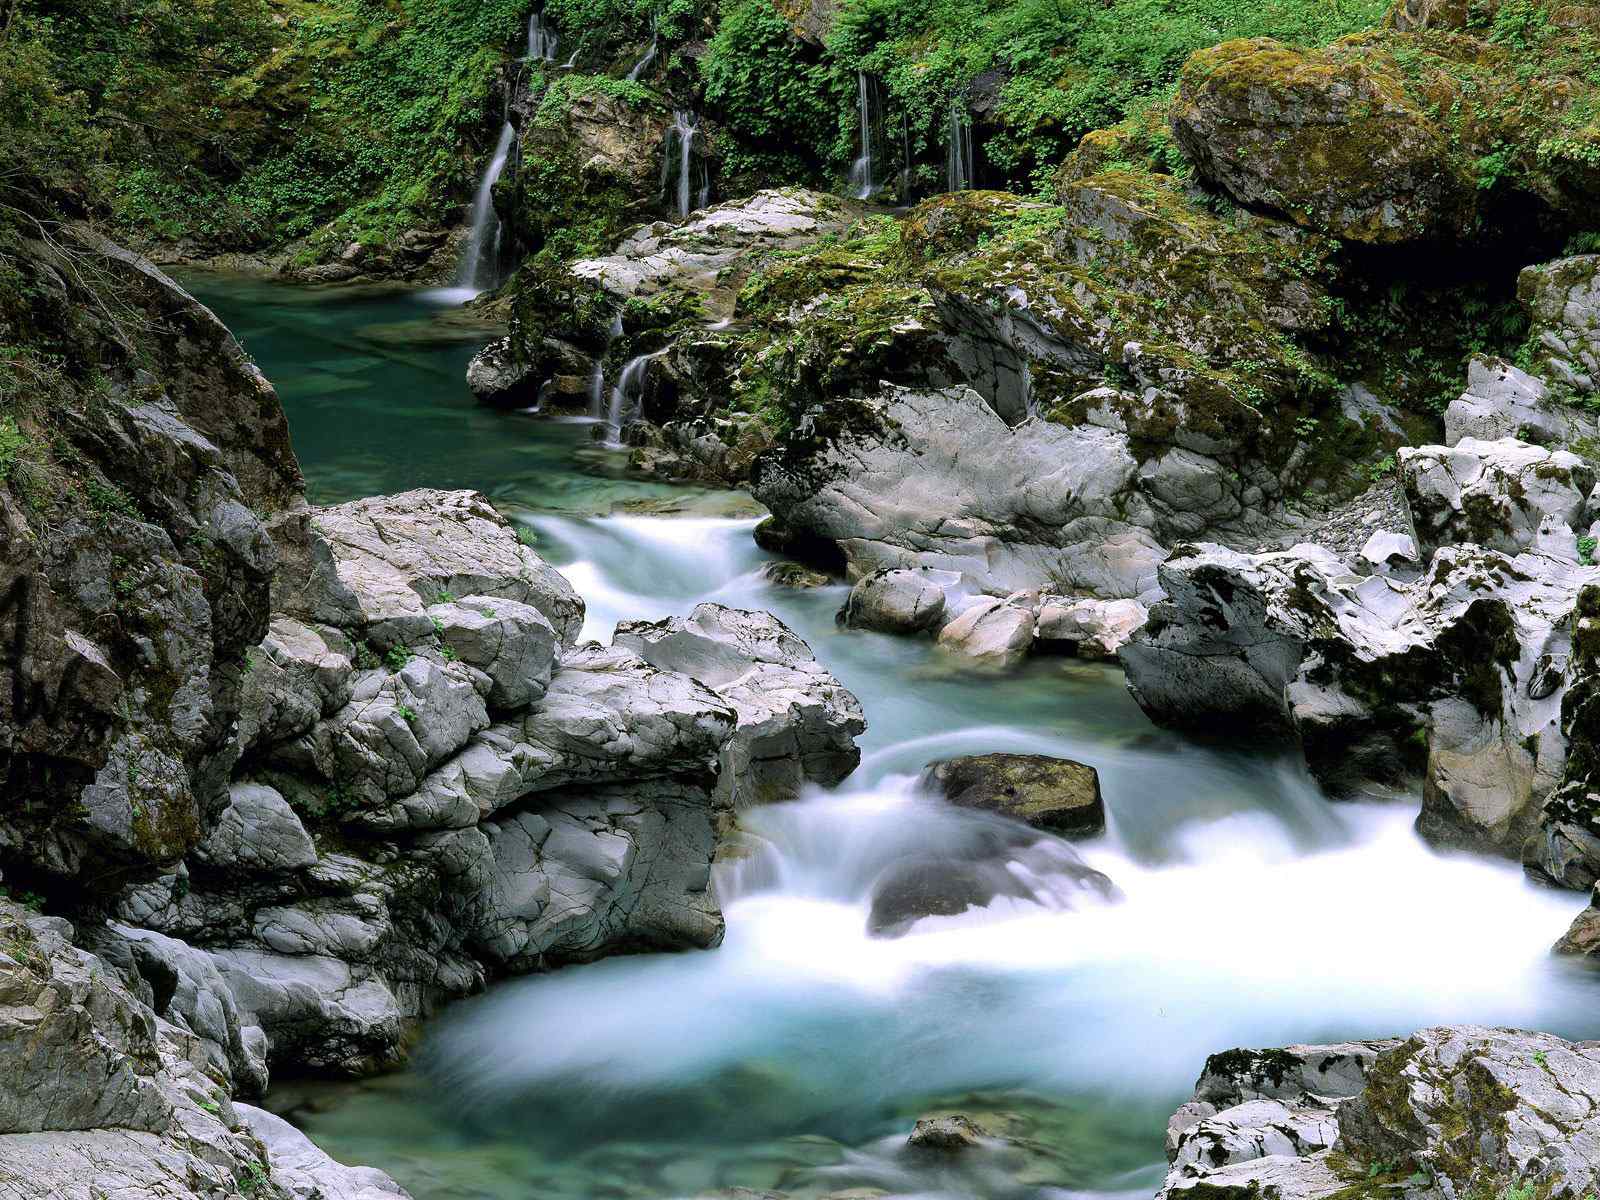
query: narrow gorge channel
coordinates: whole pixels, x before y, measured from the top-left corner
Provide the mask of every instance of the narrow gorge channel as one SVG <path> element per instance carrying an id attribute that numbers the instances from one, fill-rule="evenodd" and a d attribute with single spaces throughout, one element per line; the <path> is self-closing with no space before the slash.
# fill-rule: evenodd
<path id="1" fill-rule="evenodd" d="M 931 643 L 836 627 L 843 585 L 797 590 L 772 583 L 750 534 L 760 514 L 744 495 L 628 479 L 620 455 L 593 442 L 593 424 L 477 407 L 461 383 L 467 359 L 488 337 L 411 290 L 319 290 L 211 275 L 184 280 L 228 324 L 279 390 L 314 504 L 422 487 L 479 489 L 522 526 L 589 603 L 584 636 L 603 637 L 619 619 L 682 615 L 703 599 L 773 611 L 861 701 L 868 720 L 861 768 L 837 790 L 747 814 L 746 852 L 716 867 L 728 934 L 715 951 L 622 958 L 504 984 L 448 1008 L 424 1029 L 412 1068 L 355 1084 L 277 1082 L 266 1100 L 338 1159 L 382 1167 L 418 1197 L 660 1197 L 740 1187 L 800 1196 L 895 1194 L 1084 1197 L 1152 1195 L 1165 1175 L 1162 1128 L 1214 1050 L 1385 1035 L 1452 1020 L 1536 1028 L 1571 1038 L 1600 1037 L 1594 978 L 1568 973 L 1547 951 L 1575 914 L 1575 895 L 1536 888 L 1513 862 L 1435 853 L 1413 833 L 1416 797 L 1330 804 L 1299 762 L 1276 750 L 1204 744 L 1152 725 L 1127 694 L 1120 670 L 1067 658 L 1039 658 L 1003 678 L 949 663 Z M 1076 850 L 1117 889 L 1115 902 L 1026 880 L 1028 895 L 885 940 L 868 936 L 871 884 L 898 861 L 959 857 L 994 832 L 983 819 L 917 793 L 916 773 L 939 757 L 1015 750 L 1072 757 L 1099 770 L 1109 830 Z M 904 1137 L 920 1114 L 984 1113 L 1007 1128 L 1008 1144 L 950 1160 L 909 1154 Z"/>

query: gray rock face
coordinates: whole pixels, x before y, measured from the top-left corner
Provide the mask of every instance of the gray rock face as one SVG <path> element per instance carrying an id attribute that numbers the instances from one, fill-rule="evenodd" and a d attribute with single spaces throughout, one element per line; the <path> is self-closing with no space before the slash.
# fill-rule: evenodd
<path id="1" fill-rule="evenodd" d="M 982 1129 L 971 1120 L 960 1113 L 947 1116 L 919 1118 L 907 1140 L 908 1147 L 923 1151 L 950 1154 L 982 1145 L 984 1138 Z"/>
<path id="2" fill-rule="evenodd" d="M 1529 314 L 1535 369 L 1548 380 L 1586 394 L 1600 390 L 1600 296 L 1600 255 L 1579 255 L 1524 269 L 1518 278 L 1518 296 Z"/>
<path id="3" fill-rule="evenodd" d="M 1545 382 L 1501 360 L 1474 356 L 1469 364 L 1467 390 L 1447 408 L 1444 420 L 1447 445 L 1454 446 L 1465 437 L 1491 441 L 1512 437 L 1543 446 L 1562 447 L 1586 438 L 1593 438 L 1600 426 L 1591 415 L 1552 400 Z"/>
<path id="4" fill-rule="evenodd" d="M 1543 1034 L 1465 1026 L 1426 1029 L 1408 1039 L 1259 1051 L 1234 1051 L 1209 1059 L 1193 1100 L 1181 1108 L 1168 1127 L 1171 1170 L 1159 1198 L 1166 1200 L 1185 1194 L 1228 1197 L 1264 1194 L 1322 1200 L 1363 1181 L 1369 1186 L 1401 1185 L 1419 1174 L 1432 1181 L 1426 1195 L 1458 1196 L 1497 1194 L 1510 1184 L 1530 1185 L 1559 1200 L 1578 1200 L 1600 1180 L 1600 1132 L 1594 1099 L 1600 1088 L 1600 1050 Z"/>
<path id="5" fill-rule="evenodd" d="M 38 917 L 0 899 L 0 1196 L 89 1198 L 111 1191 L 138 1200 L 233 1196 L 249 1180 L 257 1180 L 260 1196 L 282 1196 L 252 1140 L 239 1135 L 228 1098 L 190 1059 L 190 1034 L 157 1018 L 104 963 L 67 942 L 72 929 L 60 920 Z"/>
<path id="6" fill-rule="evenodd" d="M 630 950 L 709 947 L 722 938 L 722 918 L 709 886 L 712 854 L 740 806 L 796 797 L 806 783 L 836 784 L 859 762 L 860 707 L 791 631 L 770 616 L 704 604 L 686 619 L 622 625 L 612 646 L 572 647 L 582 603 L 482 500 L 469 493 L 417 492 L 311 512 L 302 553 L 284 591 L 304 616 L 277 618 L 251 669 L 249 747 L 224 805 L 200 846 L 166 876 L 127 890 L 118 902 L 117 961 L 139 972 L 158 1004 L 204 1039 L 210 1060 L 244 1087 L 259 1090 L 267 1061 L 349 1076 L 397 1062 L 410 1024 L 442 1001 L 480 988 L 491 973 L 538 970 Z"/>
<path id="7" fill-rule="evenodd" d="M 1466 437 L 1451 447 L 1424 446 L 1402 449 L 1398 456 L 1408 504 L 1421 552 L 1427 556 L 1440 546 L 1471 543 L 1512 554 L 1535 548 L 1544 554 L 1577 561 L 1576 537 L 1590 525 L 1589 498 L 1596 481 L 1594 469 L 1582 458 L 1569 452 L 1538 447 L 1509 437 L 1495 442 Z"/>
<path id="8" fill-rule="evenodd" d="M 718 802 L 732 808 L 796 799 L 806 783 L 829 787 L 841 782 L 861 761 L 854 739 L 867 728 L 859 702 L 815 658 L 808 646 L 780 621 L 768 614 L 702 603 L 686 618 L 619 625 L 613 644 L 632 648 L 655 667 L 684 674 L 707 686 L 737 713 L 736 730 L 720 749 Z"/>
<path id="9" fill-rule="evenodd" d="M 383 1172 L 367 1167 L 346 1167 L 336 1162 L 320 1150 L 302 1133 L 280 1117 L 259 1108 L 241 1104 L 233 1107 L 246 1130 L 258 1140 L 265 1149 L 274 1182 L 296 1200 L 410 1200 L 410 1195 Z"/>
<path id="10" fill-rule="evenodd" d="M 960 585 L 959 573 L 921 568 L 893 568 L 875 571 L 856 582 L 839 617 L 841 623 L 850 627 L 908 634 L 936 631 L 946 620 L 947 591 Z"/>
<path id="11" fill-rule="evenodd" d="M 1066 651 L 1087 659 L 1114 659 L 1120 649 L 1144 622 L 1148 611 L 1145 605 L 1136 600 L 1114 600 L 1076 599 L 1048 595 L 1041 597 L 1034 633 L 1037 648 L 1054 652 Z"/>
<path id="12" fill-rule="evenodd" d="M 973 601 L 941 629 L 937 638 L 939 646 L 983 666 L 1010 667 L 1021 661 L 1032 648 L 1036 622 L 1034 610 L 1028 606 L 992 597 L 983 597 Z"/>
<path id="13" fill-rule="evenodd" d="M 503 337 L 491 343 L 472 357 L 467 368 L 466 381 L 474 396 L 481 402 L 499 405 L 530 405 L 536 402 L 540 381 L 533 363 L 518 363 L 513 357 L 510 337 Z"/>
<path id="14" fill-rule="evenodd" d="M 1358 576 L 1342 561 L 1316 546 L 1247 556 L 1213 546 L 1181 547 L 1160 571 L 1167 597 L 1120 655 L 1136 698 L 1156 720 L 1178 725 L 1236 720 L 1298 738 L 1314 771 L 1335 790 L 1352 789 L 1368 778 L 1396 779 L 1422 767 L 1409 736 L 1420 730 L 1428 748 L 1422 832 L 1434 841 L 1520 855 L 1541 821 L 1541 805 L 1560 775 L 1567 748 L 1559 717 L 1571 647 L 1570 623 L 1579 588 L 1599 577 L 1596 570 L 1535 554 L 1508 556 L 1471 546 L 1440 549 L 1421 579 L 1408 585 L 1378 576 Z"/>

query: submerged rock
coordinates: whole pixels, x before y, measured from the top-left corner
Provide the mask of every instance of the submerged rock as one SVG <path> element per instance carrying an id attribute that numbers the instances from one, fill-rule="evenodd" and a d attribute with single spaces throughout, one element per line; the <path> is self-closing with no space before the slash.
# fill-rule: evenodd
<path id="1" fill-rule="evenodd" d="M 973 808 L 1016 819 L 1036 828 L 1064 837 L 1087 836 L 1104 830 L 1105 812 L 1096 771 L 1091 767 L 1068 759 L 1032 754 L 995 753 L 940 761 L 927 767 L 921 785 L 959 807 Z"/>
<path id="2" fill-rule="evenodd" d="M 949 1154 L 982 1146 L 984 1139 L 983 1129 L 969 1118 L 960 1114 L 919 1118 L 907 1140 L 907 1147 L 922 1151 Z"/>
<path id="3" fill-rule="evenodd" d="M 1271 1194 L 1315 1200 L 1350 1194 L 1355 1187 L 1428 1187 L 1431 1195 L 1497 1194 L 1513 1184 L 1559 1200 L 1578 1200 L 1600 1183 L 1600 1048 L 1539 1033 L 1463 1026 L 1430 1028 L 1403 1040 L 1251 1051 L 1212 1056 L 1192 1101 L 1179 1110 L 1169 1128 L 1169 1156 L 1173 1165 L 1159 1197 L 1170 1200 L 1188 1193 L 1221 1196 Z"/>

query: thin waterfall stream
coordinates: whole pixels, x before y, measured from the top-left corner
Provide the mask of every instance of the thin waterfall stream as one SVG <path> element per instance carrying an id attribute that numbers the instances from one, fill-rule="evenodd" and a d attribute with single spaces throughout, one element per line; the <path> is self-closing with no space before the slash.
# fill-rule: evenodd
<path id="1" fill-rule="evenodd" d="M 509 158 L 516 136 L 516 129 L 507 120 L 503 125 L 496 145 L 476 191 L 468 220 L 469 232 L 462 253 L 456 281 L 457 289 L 475 294 L 494 287 L 499 281 L 501 254 L 502 222 L 494 207 L 493 192 Z"/>
<path id="2" fill-rule="evenodd" d="M 314 502 L 420 487 L 475 487 L 490 495 L 587 599 L 586 637 L 606 640 L 618 619 L 657 619 L 707 600 L 774 611 L 859 698 L 869 720 L 861 768 L 838 789 L 743 815 L 744 852 L 715 866 L 728 935 L 717 951 L 621 958 L 500 984 L 432 1020 L 407 1071 L 354 1084 L 279 1083 L 267 1100 L 333 1154 L 389 1170 L 419 1198 L 655 1200 L 741 1187 L 815 1200 L 838 1193 L 1092 1200 L 1152 1195 L 1164 1173 L 1163 1126 L 1209 1054 L 1224 1048 L 1385 1035 L 1453 1019 L 1536 1027 L 1579 1038 L 1600 1035 L 1592 990 L 1557 969 L 1545 952 L 1573 916 L 1575 897 L 1530 886 L 1515 863 L 1431 852 L 1412 831 L 1417 801 L 1330 804 L 1294 757 L 1253 747 L 1202 744 L 1150 725 L 1111 666 L 1044 658 L 1005 678 L 975 674 L 946 662 L 931 643 L 838 628 L 842 584 L 799 591 L 771 583 L 751 533 L 760 514 L 744 496 L 632 480 L 577 427 L 473 407 L 459 380 L 474 343 L 425 342 L 438 370 L 419 370 L 406 332 L 438 318 L 416 294 L 341 294 L 197 274 L 190 286 L 228 322 L 280 389 Z M 1064 849 L 1112 879 L 1114 897 L 1077 896 L 1051 886 L 1047 863 L 1021 893 L 887 940 L 868 933 L 874 881 L 906 858 L 959 859 L 999 820 L 956 810 L 919 790 L 918 772 L 937 758 L 1001 749 L 1069 756 L 1098 769 L 1109 817 L 1105 834 Z M 991 1115 L 1018 1132 L 1018 1146 L 938 1162 L 906 1154 L 905 1136 L 919 1113 L 951 1110 Z M 649 356 L 629 362 L 610 393 L 607 420 L 624 422 L 648 370 Z M 354 351 L 330 360 L 325 339 L 334 328 Z"/>

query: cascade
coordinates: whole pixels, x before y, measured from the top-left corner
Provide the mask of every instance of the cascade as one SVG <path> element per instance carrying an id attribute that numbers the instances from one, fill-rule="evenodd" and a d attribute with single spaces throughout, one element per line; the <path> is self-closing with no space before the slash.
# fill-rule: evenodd
<path id="1" fill-rule="evenodd" d="M 493 205 L 493 190 L 504 168 L 516 137 L 516 131 L 510 123 L 505 122 L 494 152 L 477 189 L 469 217 L 469 234 L 461 259 L 456 280 L 458 287 L 480 291 L 495 286 L 499 279 L 502 223 Z"/>
<path id="2" fill-rule="evenodd" d="M 611 392 L 610 403 L 606 419 L 610 429 L 610 444 L 619 444 L 623 421 L 636 406 L 640 397 L 645 376 L 651 361 L 661 356 L 665 351 L 658 351 L 650 354 L 638 356 L 628 361 Z"/>
<path id="3" fill-rule="evenodd" d="M 656 58 L 658 51 L 658 32 L 653 22 L 650 44 L 646 52 L 631 69 L 626 78 L 630 81 L 637 81 Z"/>
<path id="4" fill-rule="evenodd" d="M 908 113 L 902 109 L 902 169 L 900 177 L 900 200 L 902 204 L 908 203 L 912 192 L 912 155 Z"/>
<path id="5" fill-rule="evenodd" d="M 849 180 L 854 195 L 859 199 L 869 199 L 878 189 L 874 173 L 873 139 L 876 125 L 876 109 L 873 83 L 864 71 L 858 71 L 858 119 L 860 127 L 860 152 L 851 169 Z"/>
<path id="6" fill-rule="evenodd" d="M 947 145 L 947 184 L 950 191 L 968 190 L 974 186 L 973 150 L 971 128 L 965 114 L 959 105 L 952 103 L 949 118 L 949 129 Z"/>
<path id="7" fill-rule="evenodd" d="M 685 218 L 695 209 L 704 207 L 710 199 L 709 173 L 703 162 L 694 156 L 693 150 L 700 133 L 698 115 L 686 110 L 676 110 L 673 123 L 664 138 L 661 185 L 664 198 L 674 196 L 669 187 L 675 182 L 676 211 L 680 218 Z M 676 176 L 674 181 L 673 169 L 676 160 Z"/>
<path id="8" fill-rule="evenodd" d="M 528 25 L 527 60 L 554 62 L 559 39 L 552 26 L 546 24 L 542 9 L 537 9 L 530 15 Z"/>
<path id="9" fill-rule="evenodd" d="M 596 359 L 590 379 L 589 388 L 589 415 L 597 420 L 604 419 L 607 415 L 604 406 L 604 395 L 605 377 L 604 368 L 605 352 Z M 608 328 L 607 349 L 624 332 L 621 312 L 614 313 Z"/>

